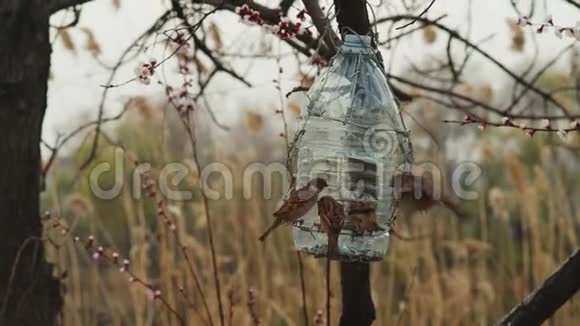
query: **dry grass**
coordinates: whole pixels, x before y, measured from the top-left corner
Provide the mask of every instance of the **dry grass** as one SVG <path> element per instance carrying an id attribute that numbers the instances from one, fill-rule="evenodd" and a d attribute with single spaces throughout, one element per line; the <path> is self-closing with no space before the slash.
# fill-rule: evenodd
<path id="1" fill-rule="evenodd" d="M 377 310 L 377 325 L 490 325 L 538 284 L 578 245 L 580 214 L 565 180 L 565 172 L 557 162 L 544 155 L 537 161 L 525 162 L 515 153 L 496 153 L 488 146 L 483 146 L 484 171 L 495 171 L 496 177 L 485 176 L 479 199 L 462 205 L 470 213 L 467 221 L 459 221 L 442 208 L 437 208 L 427 214 L 401 219 L 397 227 L 405 232 L 430 236 L 412 241 L 392 240 L 388 255 L 383 261 L 372 265 L 372 291 Z M 120 197 L 111 201 L 98 200 L 90 195 L 83 181 L 62 181 L 64 172 L 57 170 L 50 194 L 45 203 L 83 237 L 94 234 L 97 242 L 130 259 L 132 272 L 161 290 L 163 298 L 185 319 L 187 325 L 208 325 L 203 299 L 208 303 L 214 325 L 220 325 L 207 240 L 207 225 L 197 183 L 199 179 L 193 172 L 179 187 L 196 190 L 194 200 L 181 202 L 165 201 L 166 211 L 176 222 L 177 230 L 175 234 L 156 216 L 154 198 L 134 199 L 126 185 Z M 256 238 L 268 224 L 277 199 L 263 200 L 259 186 L 253 199 L 245 200 L 239 184 L 234 184 L 235 198 L 210 202 L 226 321 L 227 325 L 271 325 L 303 325 L 302 298 L 297 259 L 289 229 L 278 232 L 263 245 Z M 53 247 L 49 254 L 63 278 L 66 294 L 64 325 L 179 325 L 178 319 L 158 300 L 153 300 L 151 291 L 143 286 L 129 282 L 128 275 L 102 259 L 95 262 L 83 246 L 47 227 L 47 233 L 60 247 Z M 193 168 L 187 142 L 182 142 L 178 133 L 164 127 L 171 119 L 138 119 L 134 115 L 129 121 L 148 125 L 118 132 L 131 156 L 153 163 L 153 176 L 164 162 L 181 161 Z M 236 176 L 241 175 L 245 166 L 252 161 L 282 159 L 269 154 L 282 145 L 282 140 L 274 136 L 271 143 L 265 143 L 259 132 L 257 113 L 248 113 L 235 130 L 234 152 L 220 141 L 205 140 L 203 161 L 216 160 L 228 165 Z M 310 325 L 314 325 L 316 310 L 325 308 L 325 262 L 306 256 L 303 260 Z M 575 299 L 557 313 L 550 325 L 572 325 L 580 323 L 580 303 Z M 332 278 L 333 325 L 337 324 L 340 307 L 339 276 L 334 266 Z M 200 279 L 202 296 L 196 286 L 190 266 Z M 191 266 L 181 250 L 179 244 L 186 246 Z M 103 160 L 112 150 L 106 149 L 100 155 Z M 216 180 L 211 186 L 215 189 L 224 185 Z M 260 115 L 259 125 L 265 124 Z"/>

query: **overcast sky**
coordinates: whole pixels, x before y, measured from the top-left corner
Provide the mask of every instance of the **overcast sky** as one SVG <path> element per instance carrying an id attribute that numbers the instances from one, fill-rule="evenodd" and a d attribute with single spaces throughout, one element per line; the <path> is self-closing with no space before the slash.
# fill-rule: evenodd
<path id="1" fill-rule="evenodd" d="M 57 40 L 54 45 L 52 60 L 52 78 L 49 83 L 48 108 L 43 130 L 43 138 L 53 144 L 57 132 L 64 133 L 78 125 L 80 121 L 95 118 L 102 88 L 98 85 L 105 84 L 110 72 L 99 65 L 83 47 L 86 38 L 80 28 L 91 28 L 102 49 L 101 61 L 112 66 L 125 48 L 155 21 L 167 7 L 167 0 L 121 0 L 121 10 L 115 11 L 110 0 L 96 0 L 83 6 L 82 16 L 78 26 L 69 31 L 78 49 L 73 53 L 63 48 L 62 43 Z M 245 74 L 255 87 L 250 89 L 227 77 L 219 78 L 210 90 L 212 105 L 225 122 L 235 119 L 240 106 L 269 107 L 280 99 L 272 81 L 277 75 L 276 62 L 258 62 L 240 61 L 234 66 L 238 71 Z M 506 22 L 507 18 L 518 18 L 507 0 L 474 0 L 472 10 L 474 22 L 471 39 L 476 41 L 495 33 L 495 37 L 483 46 L 510 67 L 519 67 L 532 57 L 530 43 L 523 54 L 514 55 L 510 50 L 510 33 Z M 234 14 L 223 13 L 211 17 L 219 26 L 224 36 L 226 48 L 251 54 L 261 34 L 260 28 L 242 24 Z M 419 61 L 429 54 L 441 54 L 441 46 L 427 46 L 417 35 L 397 50 L 393 68 L 395 72 L 405 68 L 407 60 Z M 467 0 L 438 0 L 427 16 L 433 18 L 447 13 L 444 24 L 465 30 Z M 137 94 L 162 95 L 161 87 L 153 84 L 148 86 L 133 83 L 122 87 L 112 89 L 106 107 L 106 115 L 115 114 L 121 107 L 122 100 Z M 560 25 L 573 26 L 580 18 L 574 15 L 578 12 L 558 1 L 548 0 L 548 11 Z M 550 33 L 537 36 L 542 48 L 541 57 L 544 61 L 559 48 L 564 47 L 575 41 L 569 38 L 560 40 Z M 492 84 L 501 77 L 499 71 L 484 69 L 469 77 L 488 81 Z M 287 61 L 288 68 L 284 73 L 282 87 L 286 91 L 297 85 L 292 69 L 292 61 Z M 135 62 L 120 70 L 115 84 L 134 77 Z M 383 17 L 386 12 L 395 13 L 403 11 L 396 5 L 384 6 L 377 9 L 377 15 Z M 52 17 L 52 24 L 57 25 L 71 18 L 71 14 L 60 13 Z M 535 20 L 543 20 L 545 16 L 543 8 L 537 8 Z M 275 42 L 275 51 L 282 53 L 288 52 L 288 48 Z M 379 5 L 379 0 L 370 0 L 371 4 Z M 389 52 L 383 50 L 383 54 L 388 60 Z M 141 59 L 145 59 L 151 54 L 143 54 Z M 280 1 L 267 1 L 272 5 Z"/>

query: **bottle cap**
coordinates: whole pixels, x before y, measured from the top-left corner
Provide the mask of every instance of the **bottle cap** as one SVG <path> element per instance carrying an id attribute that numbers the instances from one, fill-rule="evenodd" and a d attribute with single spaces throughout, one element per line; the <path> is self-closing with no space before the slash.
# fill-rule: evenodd
<path id="1" fill-rule="evenodd" d="M 371 45 L 371 38 L 370 36 L 362 35 L 350 34 L 346 34 L 345 37 L 344 41 L 343 46 L 350 48 L 369 48 Z"/>

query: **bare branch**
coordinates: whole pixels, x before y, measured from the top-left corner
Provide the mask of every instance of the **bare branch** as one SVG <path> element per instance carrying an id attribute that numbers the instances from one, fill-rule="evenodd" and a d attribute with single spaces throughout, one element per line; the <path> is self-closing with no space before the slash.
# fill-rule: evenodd
<path id="1" fill-rule="evenodd" d="M 580 249 L 578 249 L 549 277 L 545 280 L 541 287 L 535 290 L 524 299 L 522 303 L 517 306 L 507 315 L 498 322 L 498 325 L 509 325 L 513 326 L 528 325 L 539 325 L 549 318 L 564 304 L 575 295 L 580 288 Z"/>
<path id="2" fill-rule="evenodd" d="M 103 118 L 99 121 L 97 118 L 97 120 L 88 122 L 78 127 L 64 137 L 57 139 L 56 145 L 52 146 L 41 140 L 45 147 L 47 147 L 51 152 L 51 156 L 50 156 L 41 173 L 41 178 L 46 178 L 47 174 L 55 160 L 58 153 L 68 142 L 80 133 L 90 127 L 109 122 L 113 121 L 117 121 L 122 118 L 129 108 L 132 101 L 128 101 L 125 105 L 121 112 L 113 117 Z"/>
<path id="3" fill-rule="evenodd" d="M 532 85 L 536 83 L 541 76 L 560 59 L 562 58 L 563 54 L 575 47 L 572 44 L 560 51 L 547 63 L 535 74 L 530 82 Z M 505 112 L 508 113 L 514 108 L 525 95 L 529 90 L 529 88 L 525 88 L 520 94 L 516 96 L 510 105 L 506 108 Z M 549 93 L 550 95 L 553 93 Z"/>
<path id="4" fill-rule="evenodd" d="M 577 8 L 578 9 L 580 9 L 580 2 L 577 0 L 563 0 L 567 3 Z"/>
<path id="5" fill-rule="evenodd" d="M 432 0 L 430 4 L 414 19 L 408 23 L 404 25 L 397 27 L 396 30 L 404 29 L 405 28 L 417 22 L 417 18 L 419 18 L 426 14 L 436 1 L 437 0 Z"/>
<path id="6" fill-rule="evenodd" d="M 493 56 L 479 47 L 478 45 L 463 37 L 456 31 L 439 23 L 422 17 L 418 17 L 407 15 L 398 15 L 379 19 L 375 22 L 378 24 L 390 21 L 396 22 L 402 19 L 411 19 L 415 17 L 419 22 L 428 23 L 449 34 L 452 38 L 456 39 L 475 51 L 497 66 L 501 70 L 503 71 L 521 85 L 532 91 L 548 103 L 552 104 L 560 110 L 565 115 L 570 119 L 572 118 L 568 110 L 557 101 L 547 92 L 543 91 L 524 79 L 508 68 L 506 66 Z"/>
<path id="7" fill-rule="evenodd" d="M 167 11 L 159 18 L 156 21 L 152 26 L 139 37 L 128 47 L 126 49 L 121 56 L 114 67 L 108 80 L 107 85 L 110 85 L 116 75 L 117 71 L 122 65 L 130 52 L 138 43 L 140 41 L 150 35 L 164 24 L 171 16 L 171 12 Z M 111 87 L 105 87 L 102 94 L 98 112 L 98 116 L 95 134 L 89 155 L 79 169 L 79 172 L 85 169 L 95 157 L 99 140 L 99 134 L 104 111 L 104 107 L 107 95 Z"/>
<path id="8" fill-rule="evenodd" d="M 93 0 L 46 0 L 49 2 L 48 5 L 48 12 L 51 14 L 61 10 L 64 9 L 74 6 L 82 5 L 83 4 L 91 1 Z"/>
<path id="9" fill-rule="evenodd" d="M 282 0 L 280 3 L 280 8 L 283 14 L 286 15 L 296 0 Z"/>
<path id="10" fill-rule="evenodd" d="M 319 4 L 318 0 L 302 0 L 308 13 L 311 17 L 314 25 L 323 39 L 325 44 L 329 49 L 331 53 L 335 53 L 337 47 L 340 43 L 340 39 L 336 33 L 332 30 L 330 22 L 324 14 Z"/>
<path id="11" fill-rule="evenodd" d="M 390 74 L 387 74 L 388 78 L 409 86 L 410 86 L 433 93 L 443 95 L 470 103 L 483 108 L 496 114 L 501 117 L 507 117 L 515 119 L 541 120 L 545 119 L 552 120 L 568 120 L 576 118 L 580 118 L 580 114 L 571 116 L 569 115 L 540 115 L 518 114 L 504 114 L 504 110 L 502 110 L 489 104 L 468 96 L 449 90 L 426 85 L 420 84 L 404 78 Z"/>

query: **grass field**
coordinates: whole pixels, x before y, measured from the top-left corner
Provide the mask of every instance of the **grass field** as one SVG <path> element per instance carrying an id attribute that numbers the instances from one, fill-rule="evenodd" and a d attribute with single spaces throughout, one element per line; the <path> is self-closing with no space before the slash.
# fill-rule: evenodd
<path id="1" fill-rule="evenodd" d="M 294 249 L 289 228 L 277 232 L 264 245 L 256 239 L 267 226 L 283 192 L 280 179 L 274 178 L 274 197 L 266 201 L 261 185 L 255 186 L 253 199 L 243 199 L 241 185 L 233 184 L 233 199 L 208 200 L 207 212 L 199 188 L 199 180 L 187 137 L 173 116 L 142 99 L 113 131 L 117 143 L 102 146 L 93 165 L 79 175 L 69 171 L 80 163 L 87 146 L 81 144 L 78 152 L 55 164 L 43 204 L 81 239 L 79 243 L 47 221 L 46 234 L 51 240 L 49 255 L 62 278 L 65 294 L 64 325 L 180 325 L 179 317 L 188 325 L 220 325 L 208 230 L 211 223 L 221 289 L 222 305 L 226 325 L 304 325 L 299 257 Z M 393 238 L 386 259 L 372 265 L 372 292 L 377 311 L 376 325 L 491 325 L 541 282 L 579 245 L 580 217 L 578 178 L 578 152 L 565 146 L 577 146 L 577 139 L 560 146 L 551 136 L 528 139 L 523 135 L 488 130 L 475 147 L 483 173 L 477 185 L 479 199 L 459 202 L 466 216 L 460 220 L 443 208 L 436 208 L 426 213 L 397 219 L 399 232 L 417 237 L 411 241 Z M 230 132 L 210 133 L 202 126 L 197 132 L 206 135 L 198 141 L 200 162 L 221 162 L 229 167 L 236 181 L 250 162 L 285 162 L 284 142 L 268 115 L 249 111 Z M 88 171 L 100 162 L 112 160 L 114 149 L 123 146 L 124 171 L 132 171 L 132 161 L 147 162 L 153 167 L 149 175 L 154 180 L 163 164 L 180 161 L 192 171 L 176 188 L 193 190 L 193 199 L 185 201 L 164 200 L 158 193 L 136 199 L 127 173 L 127 183 L 116 198 L 109 200 L 96 199 L 88 187 Z M 303 255 L 302 260 L 309 325 L 322 324 L 325 306 L 325 261 Z M 576 299 L 565 305 L 552 319 L 549 325 L 574 325 L 580 323 L 580 302 Z M 433 162 L 445 172 L 451 159 L 445 156 L 445 147 L 435 151 L 427 139 L 427 146 L 417 146 L 416 159 Z M 332 325 L 336 324 L 341 310 L 338 264 L 332 263 Z M 104 257 L 112 257 L 113 251 L 130 260 L 130 270 L 137 280 Z M 218 178 L 210 178 L 211 189 L 219 189 L 228 186 Z M 496 146 L 507 137 L 518 146 Z M 96 241 L 89 251 L 84 248 L 91 234 Z M 99 246 L 104 246 L 103 255 L 94 259 L 93 255 Z M 155 208 L 161 199 L 163 214 Z M 103 183 L 112 181 L 105 177 Z"/>

